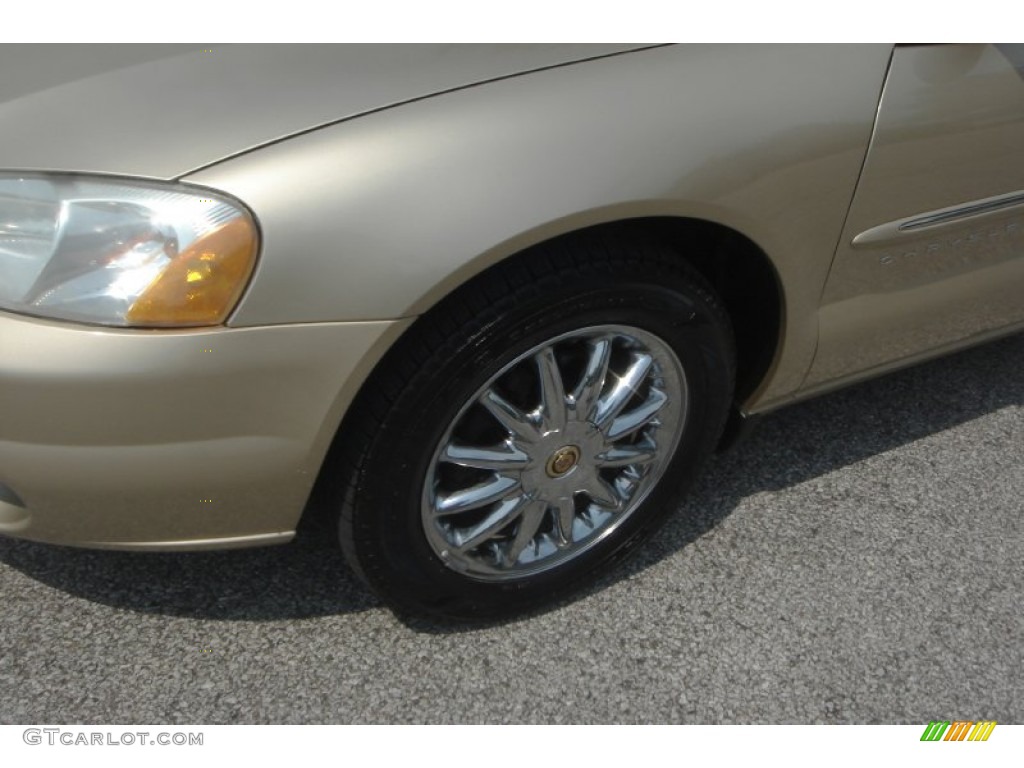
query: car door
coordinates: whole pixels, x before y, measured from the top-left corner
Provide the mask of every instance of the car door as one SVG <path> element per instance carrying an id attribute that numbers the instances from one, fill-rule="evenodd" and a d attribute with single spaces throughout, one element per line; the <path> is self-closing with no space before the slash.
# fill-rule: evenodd
<path id="1" fill-rule="evenodd" d="M 822 387 L 1024 325 L 1024 45 L 896 46 L 879 107 L 873 136 L 823 295 L 818 351 L 804 388 Z"/>

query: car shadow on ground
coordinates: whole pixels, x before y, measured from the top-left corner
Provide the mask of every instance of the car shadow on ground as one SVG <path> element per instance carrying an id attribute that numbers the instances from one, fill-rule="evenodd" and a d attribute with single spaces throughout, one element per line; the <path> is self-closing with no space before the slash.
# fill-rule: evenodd
<path id="1" fill-rule="evenodd" d="M 592 593 L 646 569 L 696 540 L 729 515 L 742 500 L 755 493 L 784 489 L 1005 408 L 1024 404 L 1024 335 L 1017 335 L 782 410 L 764 419 L 747 442 L 715 458 L 675 519 L 633 559 L 586 591 Z M 265 621 L 302 618 L 358 612 L 381 606 L 347 569 L 322 514 L 303 524 L 296 539 L 287 546 L 225 552 L 164 554 L 87 551 L 0 538 L 0 561 L 35 580 L 81 598 L 126 610 L 211 620 Z M 402 619 L 407 626 L 421 632 L 445 633 L 479 629 L 481 625 L 451 624 Z"/>

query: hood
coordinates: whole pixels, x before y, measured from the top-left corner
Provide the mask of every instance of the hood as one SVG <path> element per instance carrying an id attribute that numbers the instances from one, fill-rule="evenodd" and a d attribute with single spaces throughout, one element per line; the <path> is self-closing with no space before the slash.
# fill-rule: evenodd
<path id="1" fill-rule="evenodd" d="M 38 46 L 0 45 L 0 169 L 92 172 L 170 179 L 281 138 L 356 115 L 484 81 L 642 47 L 627 45 L 229 45 L 208 47 L 152 45 L 52 45 Z"/>

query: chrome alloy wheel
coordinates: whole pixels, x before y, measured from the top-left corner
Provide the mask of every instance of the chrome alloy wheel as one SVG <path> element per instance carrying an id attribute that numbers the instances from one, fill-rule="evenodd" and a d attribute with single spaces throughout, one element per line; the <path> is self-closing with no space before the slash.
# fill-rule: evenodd
<path id="1" fill-rule="evenodd" d="M 506 581 L 542 572 L 577 557 L 613 532 L 639 506 L 660 479 L 676 449 L 686 421 L 688 404 L 686 376 L 676 353 L 659 338 L 639 328 L 612 325 L 589 327 L 562 334 L 530 349 L 499 370 L 461 408 L 442 437 L 431 458 L 422 493 L 422 525 L 433 552 L 451 569 L 481 581 Z"/>

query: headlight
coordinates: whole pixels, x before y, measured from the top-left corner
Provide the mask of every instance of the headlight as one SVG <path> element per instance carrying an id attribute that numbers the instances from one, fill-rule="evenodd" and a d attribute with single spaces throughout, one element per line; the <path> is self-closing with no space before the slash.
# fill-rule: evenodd
<path id="1" fill-rule="evenodd" d="M 254 267 L 258 242 L 257 229 L 250 215 L 239 204 L 216 194 L 180 185 L 55 175 L 1 174 L 0 179 L 0 309 L 60 319 L 119 326 L 156 327 L 203 326 L 221 324 L 237 303 Z"/>

